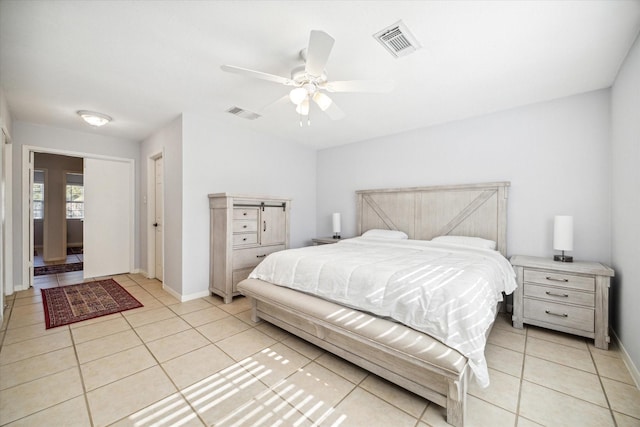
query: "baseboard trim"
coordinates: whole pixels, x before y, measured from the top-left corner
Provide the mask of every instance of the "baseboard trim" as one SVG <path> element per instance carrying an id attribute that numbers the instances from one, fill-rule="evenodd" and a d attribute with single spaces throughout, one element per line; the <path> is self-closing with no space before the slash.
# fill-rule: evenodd
<path id="1" fill-rule="evenodd" d="M 192 300 L 209 296 L 210 294 L 208 290 L 204 291 L 202 291 L 186 295 L 181 296 L 180 298 L 181 302 L 186 302 Z"/>
<path id="2" fill-rule="evenodd" d="M 621 350 L 623 360 L 629 371 L 635 383 L 636 388 L 640 389 L 640 372 L 623 345 L 616 333 L 612 330 L 611 332 L 618 345 Z"/>
<path id="3" fill-rule="evenodd" d="M 162 289 L 168 293 L 179 301 L 182 301 L 182 297 L 181 294 L 180 294 L 171 288 L 163 282 L 162 285 Z"/>

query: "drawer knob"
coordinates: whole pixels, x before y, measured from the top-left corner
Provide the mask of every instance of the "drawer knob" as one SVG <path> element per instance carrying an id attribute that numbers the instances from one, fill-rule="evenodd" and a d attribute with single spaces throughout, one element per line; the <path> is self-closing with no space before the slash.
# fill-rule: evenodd
<path id="1" fill-rule="evenodd" d="M 243 229 L 244 227 L 246 230 L 247 226 L 248 225 L 243 225 Z"/>
<path id="2" fill-rule="evenodd" d="M 545 293 L 550 296 L 562 297 L 566 298 L 570 296 L 568 294 L 564 294 L 554 293 L 550 291 L 546 291 Z"/>
<path id="3" fill-rule="evenodd" d="M 247 214 L 247 212 L 243 212 L 243 215 L 246 216 Z"/>
<path id="4" fill-rule="evenodd" d="M 246 236 L 244 239 L 243 237 L 243 241 L 246 241 L 247 240 Z"/>
<path id="5" fill-rule="evenodd" d="M 568 314 L 566 313 L 556 313 L 552 312 L 549 310 L 545 310 L 545 313 L 551 315 L 560 317 L 564 317 L 564 318 L 568 317 Z"/>
<path id="6" fill-rule="evenodd" d="M 564 282 L 568 282 L 568 279 L 560 279 L 547 276 L 546 279 L 551 281 Z"/>

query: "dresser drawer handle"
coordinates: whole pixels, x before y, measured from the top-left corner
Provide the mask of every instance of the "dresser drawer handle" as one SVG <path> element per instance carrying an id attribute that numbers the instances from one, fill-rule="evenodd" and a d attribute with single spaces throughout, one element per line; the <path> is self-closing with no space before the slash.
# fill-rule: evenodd
<path id="1" fill-rule="evenodd" d="M 546 315 L 547 314 L 565 318 L 569 316 L 568 315 L 567 313 L 561 313 L 563 314 L 551 312 L 550 310 L 545 310 Z"/>
<path id="2" fill-rule="evenodd" d="M 243 215 L 246 216 L 247 216 L 247 212 L 243 212 Z"/>
<path id="3" fill-rule="evenodd" d="M 245 228 L 249 227 L 247 225 L 243 225 L 243 228 L 247 229 Z"/>
<path id="4" fill-rule="evenodd" d="M 566 279 L 559 279 L 547 276 L 546 279 L 552 281 L 563 282 L 567 282 L 570 280 Z"/>
<path id="5" fill-rule="evenodd" d="M 554 293 L 550 291 L 546 291 L 545 293 L 550 296 L 562 297 L 566 298 L 570 296 L 568 294 L 564 294 Z"/>
<path id="6" fill-rule="evenodd" d="M 245 241 L 247 240 L 247 239 L 246 237 L 241 240 Z"/>
<path id="7" fill-rule="evenodd" d="M 257 258 L 262 258 L 266 257 L 266 254 L 262 254 L 264 255 L 256 255 Z"/>

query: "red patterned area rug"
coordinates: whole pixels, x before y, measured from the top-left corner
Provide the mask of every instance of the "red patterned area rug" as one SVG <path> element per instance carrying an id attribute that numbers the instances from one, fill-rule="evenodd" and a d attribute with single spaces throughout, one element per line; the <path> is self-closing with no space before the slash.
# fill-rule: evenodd
<path id="1" fill-rule="evenodd" d="M 144 306 L 116 282 L 112 279 L 95 281 L 53 288 L 41 289 L 45 314 L 46 329 L 52 328 L 107 315 Z"/>

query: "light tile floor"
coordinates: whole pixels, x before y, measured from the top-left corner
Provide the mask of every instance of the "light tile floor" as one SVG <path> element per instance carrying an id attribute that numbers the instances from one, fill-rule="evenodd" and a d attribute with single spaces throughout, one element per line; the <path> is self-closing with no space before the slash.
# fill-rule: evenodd
<path id="1" fill-rule="evenodd" d="M 162 426 L 166 425 L 205 426 L 285 425 L 362 426 L 445 426 L 443 409 L 291 335 L 267 323 L 251 323 L 248 300 L 239 297 L 227 306 L 217 296 L 181 303 L 165 292 L 159 282 L 136 275 L 118 275 L 114 278 L 145 305 L 141 308 L 46 331 L 39 288 L 82 282 L 81 272 L 36 277 L 36 287 L 7 297 L 8 307 L 0 333 L 0 425 L 21 426 Z M 640 395 L 615 346 L 608 352 L 593 348 L 592 341 L 532 327 L 520 331 L 511 327 L 507 316 L 499 316 L 486 349 L 492 386 L 482 390 L 472 383 L 468 400 L 469 426 L 640 426 Z"/>

